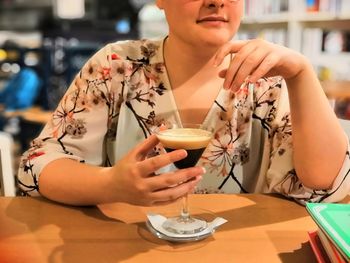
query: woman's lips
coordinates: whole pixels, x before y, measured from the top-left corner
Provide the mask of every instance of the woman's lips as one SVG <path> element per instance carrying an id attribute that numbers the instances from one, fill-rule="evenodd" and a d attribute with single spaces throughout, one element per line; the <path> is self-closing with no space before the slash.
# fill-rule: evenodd
<path id="1" fill-rule="evenodd" d="M 209 16 L 211 17 L 207 17 L 201 18 L 196 21 L 198 25 L 199 24 L 204 24 L 214 26 L 219 26 L 223 24 L 228 22 L 228 20 L 223 17 L 217 17 Z"/>
<path id="2" fill-rule="evenodd" d="M 227 19 L 226 19 L 223 17 L 217 16 L 213 17 L 215 16 L 212 16 L 208 17 L 204 17 L 197 20 L 197 23 L 208 22 L 228 22 Z"/>

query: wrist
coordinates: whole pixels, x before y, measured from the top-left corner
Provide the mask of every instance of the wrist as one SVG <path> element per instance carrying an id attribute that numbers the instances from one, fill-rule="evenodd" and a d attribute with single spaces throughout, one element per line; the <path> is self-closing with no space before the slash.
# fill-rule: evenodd
<path id="1" fill-rule="evenodd" d="M 297 58 L 298 58 L 296 63 L 290 63 L 292 64 L 288 66 L 290 67 L 294 67 L 297 69 L 294 74 L 293 74 L 289 77 L 285 78 L 286 81 L 293 81 L 297 80 L 301 78 L 306 74 L 310 74 L 310 72 L 313 72 L 313 68 L 311 64 L 307 58 L 303 55 L 299 53 L 296 54 Z"/>
<path id="2" fill-rule="evenodd" d="M 98 178 L 99 192 L 98 190 L 99 199 L 99 203 L 107 203 L 116 202 L 117 200 L 116 195 L 116 191 L 114 191 L 113 186 L 113 180 L 114 182 L 113 173 L 113 167 L 101 167 L 96 175 L 96 178 Z"/>
<path id="3" fill-rule="evenodd" d="M 288 90 L 293 89 L 294 89 L 299 86 L 298 83 L 307 83 L 314 82 L 311 80 L 317 81 L 318 83 L 318 79 L 313 67 L 305 57 L 300 63 L 299 70 L 294 75 L 289 78 L 285 78 L 285 80 L 287 84 Z M 302 86 L 303 90 L 306 86 Z M 304 57 L 305 56 L 301 55 L 302 56 Z"/>

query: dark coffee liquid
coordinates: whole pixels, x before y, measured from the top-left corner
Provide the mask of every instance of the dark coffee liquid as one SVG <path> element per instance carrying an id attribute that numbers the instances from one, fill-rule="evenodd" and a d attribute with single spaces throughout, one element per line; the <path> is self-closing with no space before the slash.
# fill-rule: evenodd
<path id="1" fill-rule="evenodd" d="M 186 150 L 187 152 L 187 157 L 174 163 L 175 166 L 179 169 L 187 168 L 195 166 L 205 149 L 206 148 L 200 148 L 198 149 Z M 166 151 L 169 152 L 176 150 L 177 149 L 165 148 Z"/>

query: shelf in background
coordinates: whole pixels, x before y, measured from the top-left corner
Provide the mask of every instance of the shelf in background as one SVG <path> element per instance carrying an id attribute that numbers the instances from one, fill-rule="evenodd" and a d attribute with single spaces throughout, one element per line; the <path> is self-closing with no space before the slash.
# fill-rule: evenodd
<path id="1" fill-rule="evenodd" d="M 320 79 L 350 80 L 350 0 L 321 0 L 317 1 L 297 0 L 244 0 L 245 4 L 244 17 L 237 35 L 237 39 L 248 39 L 261 38 L 274 43 L 283 45 L 304 54 L 310 61 L 315 68 Z M 330 78 L 323 78 L 323 72 L 329 72 Z"/>
<path id="2" fill-rule="evenodd" d="M 287 23 L 291 20 L 289 12 L 281 12 L 283 13 L 270 14 L 255 16 L 254 17 L 248 16 L 243 18 L 242 23 L 245 24 L 268 23 L 266 24 L 277 23 Z"/>
<path id="3" fill-rule="evenodd" d="M 336 63 L 337 61 L 342 60 L 346 60 L 349 64 L 350 62 L 350 52 L 331 53 L 322 52 L 321 51 L 318 55 L 317 53 L 317 58 L 313 58 L 313 60 L 317 61 L 332 62 Z"/>
<path id="4" fill-rule="evenodd" d="M 350 20 L 350 14 L 335 14 L 324 12 L 314 12 L 316 13 L 308 12 L 310 13 L 305 13 L 299 16 L 294 17 L 293 20 L 299 21 L 302 22 L 314 22 L 333 21 L 338 20 L 342 21 L 343 20 L 345 21 Z"/>
<path id="5" fill-rule="evenodd" d="M 252 17 L 248 16 L 243 18 L 242 23 L 243 24 L 282 24 L 292 22 L 298 22 L 302 23 L 311 22 L 327 22 L 342 21 L 346 21 L 344 22 L 350 21 L 350 14 L 341 14 L 319 13 L 321 12 L 313 13 L 303 13 L 299 15 L 295 15 L 295 13 L 287 12 L 282 12 L 284 13 L 269 14 L 256 16 Z"/>

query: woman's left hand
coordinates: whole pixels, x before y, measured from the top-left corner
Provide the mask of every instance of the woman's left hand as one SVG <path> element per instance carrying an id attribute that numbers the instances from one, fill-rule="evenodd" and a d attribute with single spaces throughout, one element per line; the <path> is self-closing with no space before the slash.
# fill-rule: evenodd
<path id="1" fill-rule="evenodd" d="M 236 92 L 245 81 L 253 83 L 263 77 L 280 76 L 287 80 L 295 77 L 306 68 L 307 60 L 303 55 L 286 47 L 268 42 L 261 39 L 253 39 L 255 40 L 239 41 L 235 41 L 229 42 L 220 48 L 217 52 L 214 59 L 214 65 L 217 66 L 221 64 L 226 56 L 230 54 L 234 54 L 231 60 L 229 67 L 219 73 L 220 77 L 225 78 L 224 84 L 224 88 Z"/>

